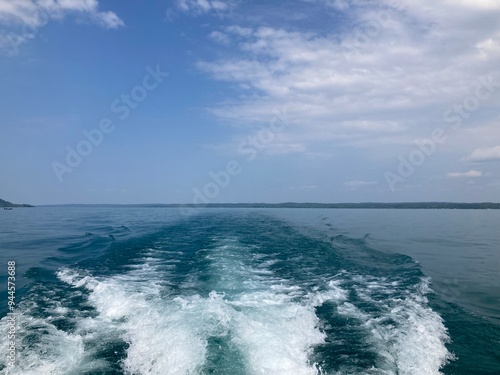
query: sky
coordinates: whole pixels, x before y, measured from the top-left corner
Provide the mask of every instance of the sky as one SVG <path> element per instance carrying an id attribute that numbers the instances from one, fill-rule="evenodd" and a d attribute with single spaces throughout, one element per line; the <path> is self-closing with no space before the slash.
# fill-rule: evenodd
<path id="1" fill-rule="evenodd" d="M 99 0 L 0 0 L 0 198 L 13 202 L 35 204 L 104 203 L 369 202 L 448 201 L 463 202 L 500 201 L 500 2 L 496 0 L 376 0 L 294 0 L 288 1 L 232 0 L 111 1 Z"/>

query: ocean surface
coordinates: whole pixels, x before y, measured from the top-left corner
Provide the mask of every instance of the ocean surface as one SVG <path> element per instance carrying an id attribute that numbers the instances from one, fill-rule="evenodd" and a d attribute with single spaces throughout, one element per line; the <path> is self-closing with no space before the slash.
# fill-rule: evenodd
<path id="1" fill-rule="evenodd" d="M 369 375 L 500 374 L 500 210 L 243 209 L 203 209 L 187 212 L 171 208 L 91 207 L 40 207 L 0 212 L 0 373 L 22 375 L 60 374 L 65 375 L 129 374 L 168 375 L 198 374 L 231 375 L 248 374 L 271 375 L 356 374 Z M 7 261 L 16 261 L 16 366 L 7 368 L 8 337 Z"/>

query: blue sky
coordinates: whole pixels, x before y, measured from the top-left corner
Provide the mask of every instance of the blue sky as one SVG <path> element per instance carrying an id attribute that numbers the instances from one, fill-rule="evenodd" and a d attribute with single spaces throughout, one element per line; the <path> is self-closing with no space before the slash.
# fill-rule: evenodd
<path id="1" fill-rule="evenodd" d="M 500 201 L 500 2 L 493 0 L 416 0 L 409 3 L 392 0 L 371 1 L 351 0 L 242 1 L 232 0 L 117 1 L 79 0 L 0 0 L 0 197 L 9 201 L 37 204 L 78 203 L 304 202 L 421 201 Z"/>

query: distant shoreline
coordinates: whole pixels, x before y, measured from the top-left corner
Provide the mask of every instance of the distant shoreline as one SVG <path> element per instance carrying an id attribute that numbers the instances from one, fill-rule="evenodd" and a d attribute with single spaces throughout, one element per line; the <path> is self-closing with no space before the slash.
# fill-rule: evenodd
<path id="1" fill-rule="evenodd" d="M 2 199 L 0 199 L 0 208 L 13 208 L 30 207 L 34 207 L 34 206 L 26 204 L 15 204 L 8 201 L 6 201 Z"/>
<path id="2" fill-rule="evenodd" d="M 500 203 L 485 202 L 479 203 L 430 202 L 412 202 L 390 203 L 378 203 L 374 202 L 356 203 L 300 203 L 286 202 L 284 203 L 220 203 L 200 204 L 196 205 L 190 204 L 99 204 L 71 204 L 41 205 L 37 207 L 119 207 L 170 208 L 190 208 L 194 209 L 205 208 L 313 208 L 336 209 L 500 209 Z"/>

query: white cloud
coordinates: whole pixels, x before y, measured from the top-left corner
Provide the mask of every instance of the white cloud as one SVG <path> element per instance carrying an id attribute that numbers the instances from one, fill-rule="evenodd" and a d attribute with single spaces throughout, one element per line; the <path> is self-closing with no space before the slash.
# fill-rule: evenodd
<path id="1" fill-rule="evenodd" d="M 86 17 L 103 27 L 112 29 L 124 26 L 124 22 L 112 11 L 103 12 L 99 11 L 99 4 L 97 0 L 24 0 L 20 1 L 4 0 L 0 0 L 0 25 L 12 30 L 9 30 L 0 32 L 0 48 L 9 46 L 16 51 L 19 45 L 34 37 L 37 33 L 37 29 L 43 26 L 53 19 L 60 19 L 72 14 Z"/>
<path id="2" fill-rule="evenodd" d="M 269 155 L 280 155 L 292 153 L 300 153 L 306 150 L 302 144 L 287 142 L 286 143 L 280 142 L 273 142 L 262 147 L 262 148 L 265 153 Z"/>
<path id="3" fill-rule="evenodd" d="M 468 156 L 462 159 L 464 161 L 475 162 L 492 161 L 496 161 L 500 160 L 500 146 L 495 146 L 497 147 L 485 148 L 480 148 L 475 150 Z"/>
<path id="4" fill-rule="evenodd" d="M 176 4 L 179 9 L 184 12 L 189 13 L 196 15 L 212 12 L 214 12 L 220 15 L 232 9 L 236 6 L 236 1 L 232 0 L 177 0 Z"/>
<path id="5" fill-rule="evenodd" d="M 456 178 L 471 178 L 482 177 L 483 175 L 484 174 L 480 171 L 475 170 L 471 170 L 467 172 L 451 172 L 447 174 L 447 177 Z"/>
<path id="6" fill-rule="evenodd" d="M 349 9 L 349 2 L 345 0 L 327 0 L 327 5 L 332 7 L 338 10 L 344 10 Z"/>
<path id="7" fill-rule="evenodd" d="M 351 180 L 344 183 L 344 185 L 348 187 L 355 188 L 366 186 L 371 186 L 376 185 L 380 182 L 376 181 L 372 181 L 356 180 Z"/>
<path id="8" fill-rule="evenodd" d="M 33 1 L 9 1 L 4 0 L 0 2 L 0 21 L 3 23 L 18 23 L 30 26 L 38 26 L 43 22 L 43 17 L 45 14 L 41 12 L 41 7 Z"/>
<path id="9" fill-rule="evenodd" d="M 226 27 L 226 31 L 232 34 L 239 35 L 239 36 L 248 37 L 252 35 L 253 31 L 253 29 L 252 28 L 248 28 L 242 27 L 235 25 L 230 26 Z"/>
<path id="10" fill-rule="evenodd" d="M 303 0 L 303 1 L 311 3 L 317 3 L 324 4 L 325 6 L 333 8 L 337 10 L 342 11 L 346 10 L 350 8 L 350 2 L 352 2 L 352 0 L 351 1 L 347 0 Z"/>
<path id="11" fill-rule="evenodd" d="M 241 89 L 241 96 L 225 102 L 212 110 L 215 115 L 232 123 L 261 124 L 275 108 L 286 106 L 293 118 L 289 132 L 296 137 L 290 141 L 303 145 L 304 151 L 315 142 L 330 142 L 334 140 L 370 139 L 372 148 L 376 147 L 378 140 L 388 143 L 391 138 L 395 144 L 408 144 L 412 140 L 426 136 L 437 126 L 452 126 L 443 122 L 443 112 L 473 93 L 479 77 L 498 71 L 500 60 L 500 49 L 496 42 L 500 36 L 500 8 L 488 1 L 444 1 L 418 0 L 400 5 L 393 0 L 388 0 L 375 3 L 358 1 L 329 3 L 339 8 L 350 6 L 355 8 L 343 24 L 321 34 L 303 31 L 292 31 L 276 27 L 245 28 L 233 26 L 222 31 L 237 45 L 238 51 L 233 58 L 199 62 L 197 67 L 215 79 L 231 83 Z M 489 119 L 473 114 L 467 120 L 468 124 L 476 126 Z M 499 112 L 491 102 L 481 101 L 481 109 L 490 109 L 491 117 Z M 369 148 L 370 142 L 364 142 Z"/>
<path id="12" fill-rule="evenodd" d="M 99 4 L 97 0 L 60 0 L 56 1 L 52 0 L 41 1 L 31 0 L 16 1 L 2 0 L 0 3 L 0 22 L 6 24 L 19 24 L 34 27 L 39 27 L 44 25 L 50 19 L 61 18 L 71 13 L 78 13 L 89 16 L 93 20 L 108 28 L 115 28 L 124 25 L 123 21 L 113 12 L 99 12 Z"/>
<path id="13" fill-rule="evenodd" d="M 230 40 L 229 36 L 219 31 L 213 31 L 209 36 L 209 38 L 217 42 L 225 45 L 229 45 L 230 44 Z"/>
<path id="14" fill-rule="evenodd" d="M 496 0 L 447 0 L 448 3 L 452 5 L 461 5 L 474 9 L 498 10 L 500 9 L 500 3 Z"/>
<path id="15" fill-rule="evenodd" d="M 103 26 L 107 28 L 117 28 L 121 26 L 124 26 L 124 22 L 113 12 L 109 11 L 107 12 L 100 12 L 95 15 L 95 20 Z"/>

